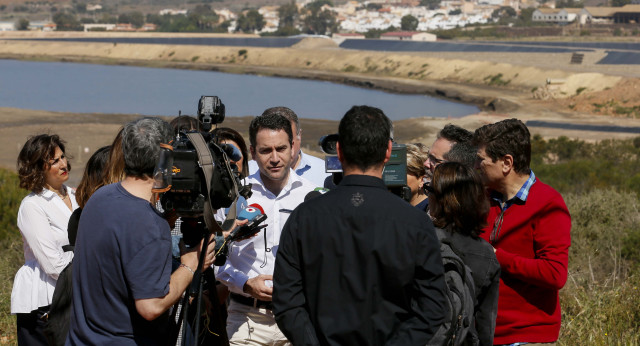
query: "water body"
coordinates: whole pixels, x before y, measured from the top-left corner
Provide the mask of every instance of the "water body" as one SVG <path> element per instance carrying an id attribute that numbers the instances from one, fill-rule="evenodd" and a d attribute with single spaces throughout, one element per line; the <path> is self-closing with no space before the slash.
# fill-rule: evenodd
<path id="1" fill-rule="evenodd" d="M 285 105 L 294 110 L 300 117 L 321 119 L 338 120 L 351 106 L 364 104 L 379 107 L 393 120 L 427 116 L 438 117 L 459 117 L 479 112 L 477 107 L 422 95 L 404 95 L 348 86 L 327 82 L 200 71 L 71 63 L 0 60 L 0 107 L 6 107 L 80 113 L 110 113 L 158 115 L 196 114 L 197 102 L 201 95 L 214 95 L 219 97 L 226 106 L 227 116 L 259 115 L 268 107 Z"/>

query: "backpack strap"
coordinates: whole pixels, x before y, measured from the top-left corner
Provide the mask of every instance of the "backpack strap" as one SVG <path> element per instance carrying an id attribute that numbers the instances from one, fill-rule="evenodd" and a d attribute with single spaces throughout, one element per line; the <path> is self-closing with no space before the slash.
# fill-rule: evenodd
<path id="1" fill-rule="evenodd" d="M 213 174 L 214 165 L 212 156 L 208 146 L 201 134 L 197 132 L 191 132 L 186 134 L 189 139 L 194 146 L 198 155 L 200 165 L 203 170 L 207 189 L 207 196 L 211 188 L 211 178 Z M 212 233 L 222 233 L 222 229 L 214 219 L 214 215 L 209 196 L 206 200 L 204 206 L 204 220 L 207 227 Z"/>

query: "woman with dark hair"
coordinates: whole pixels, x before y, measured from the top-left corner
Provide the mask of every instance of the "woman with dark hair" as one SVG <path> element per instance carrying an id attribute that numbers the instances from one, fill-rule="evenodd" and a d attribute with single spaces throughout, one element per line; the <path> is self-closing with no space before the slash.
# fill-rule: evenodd
<path id="1" fill-rule="evenodd" d="M 179 115 L 170 121 L 170 125 L 174 128 L 174 135 L 177 135 L 181 132 L 188 132 L 197 130 L 201 125 L 200 121 L 196 118 L 192 116 L 184 115 Z"/>
<path id="2" fill-rule="evenodd" d="M 105 146 L 100 148 L 91 156 L 86 165 L 83 176 L 76 190 L 76 198 L 79 208 L 75 210 L 70 218 L 68 231 L 69 235 L 69 240 L 71 245 L 75 244 L 75 240 L 77 231 L 78 224 L 82 210 L 91 196 L 102 184 L 104 172 L 109 161 L 110 155 L 110 150 L 111 146 Z"/>
<path id="3" fill-rule="evenodd" d="M 463 261 L 471 270 L 474 283 L 476 304 L 474 309 L 475 329 L 481 345 L 493 345 L 493 339 L 497 310 L 500 267 L 491 245 L 478 236 L 484 227 L 489 209 L 488 201 L 482 182 L 473 169 L 457 162 L 445 162 L 436 167 L 431 183 L 427 186 L 429 202 L 429 211 L 434 225 L 444 231 L 452 246 L 460 256 Z"/>
<path id="4" fill-rule="evenodd" d="M 11 299 L 11 313 L 17 315 L 17 336 L 19 345 L 47 345 L 43 330 L 58 276 L 73 258 L 73 253 L 62 251 L 64 246 L 69 244 L 67 229 L 69 219 L 73 211 L 78 207 L 73 190 L 63 184 L 69 179 L 70 166 L 67 160 L 64 143 L 57 135 L 42 134 L 30 138 L 20 152 L 17 161 L 20 187 L 31 192 L 22 200 L 17 217 L 17 223 L 23 238 L 25 263 L 17 272 L 14 281 Z"/>

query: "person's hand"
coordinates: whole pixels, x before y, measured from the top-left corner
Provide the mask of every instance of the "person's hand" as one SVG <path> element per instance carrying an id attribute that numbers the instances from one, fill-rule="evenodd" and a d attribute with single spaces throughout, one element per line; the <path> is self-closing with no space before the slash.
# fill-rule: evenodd
<path id="1" fill-rule="evenodd" d="M 204 240 L 203 238 L 198 246 L 190 249 L 186 249 L 181 241 L 181 263 L 186 265 L 193 270 L 197 268 Z M 215 259 L 215 242 L 213 234 L 211 240 L 206 250 L 202 271 L 204 271 L 210 267 L 211 267 Z"/>
<path id="2" fill-rule="evenodd" d="M 232 227 L 228 230 L 223 230 L 223 237 L 226 238 L 228 237 L 232 230 L 233 230 L 237 227 L 246 225 L 247 224 L 249 220 L 241 220 L 235 219 L 233 224 Z"/>
<path id="3" fill-rule="evenodd" d="M 211 234 L 210 237 L 210 242 L 206 250 L 206 253 L 204 259 L 204 263 L 202 267 L 202 271 L 204 271 L 213 265 L 213 264 L 215 260 L 215 247 L 216 243 L 214 239 L 215 239 L 215 235 Z M 200 255 L 200 253 L 204 239 L 201 242 L 200 246 L 198 248 L 198 255 Z"/>
<path id="4" fill-rule="evenodd" d="M 244 284 L 243 291 L 248 294 L 257 299 L 267 301 L 271 301 L 272 299 L 273 288 L 269 287 L 265 284 L 265 280 L 273 280 L 273 275 L 260 275 L 250 279 Z"/>

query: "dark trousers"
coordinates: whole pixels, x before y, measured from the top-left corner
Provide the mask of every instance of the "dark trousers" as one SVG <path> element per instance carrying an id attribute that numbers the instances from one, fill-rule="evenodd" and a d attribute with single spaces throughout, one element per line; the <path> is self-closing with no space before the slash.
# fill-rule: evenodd
<path id="1" fill-rule="evenodd" d="M 49 346 L 44 333 L 44 327 L 46 323 L 46 314 L 49 310 L 49 306 L 45 307 L 42 307 L 29 313 L 21 313 L 17 314 L 17 333 L 18 345 L 32 346 L 32 345 L 36 346 L 40 345 L 45 346 Z"/>

